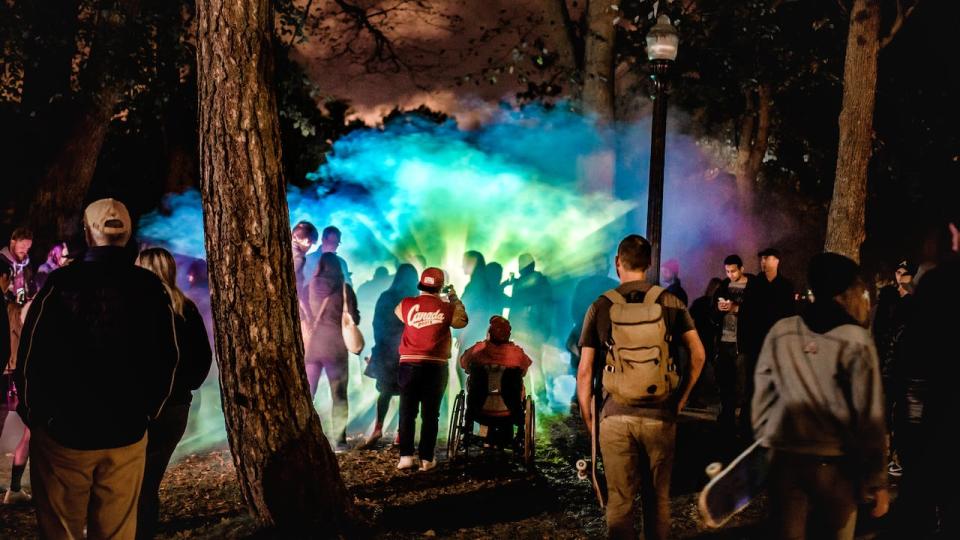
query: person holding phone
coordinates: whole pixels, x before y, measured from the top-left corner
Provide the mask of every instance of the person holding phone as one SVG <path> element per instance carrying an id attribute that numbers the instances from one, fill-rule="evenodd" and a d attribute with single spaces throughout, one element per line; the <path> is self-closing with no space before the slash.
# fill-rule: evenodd
<path id="1" fill-rule="evenodd" d="M 420 296 L 404 298 L 395 308 L 395 316 L 405 324 L 399 348 L 400 355 L 398 377 L 400 392 L 399 448 L 401 454 L 397 469 L 413 469 L 416 465 L 413 455 L 416 418 L 419 412 L 422 420 L 418 452 L 421 472 L 433 469 L 437 464 L 434 453 L 439 425 L 439 411 L 449 376 L 448 361 L 451 356 L 452 342 L 451 328 L 464 328 L 468 322 L 466 310 L 451 285 L 445 286 L 445 278 L 442 269 L 432 267 L 424 269 L 417 287 L 421 292 Z"/>
<path id="2" fill-rule="evenodd" d="M 747 284 L 753 276 L 744 272 L 742 259 L 734 253 L 724 259 L 723 264 L 726 276 L 714 294 L 714 322 L 720 327 L 720 336 L 714 365 L 721 401 L 721 408 L 718 420 L 724 433 L 733 436 L 736 432 L 736 426 L 745 419 L 738 418 L 750 396 L 745 395 L 747 373 L 745 360 L 739 345 L 739 331 L 738 318 Z"/>

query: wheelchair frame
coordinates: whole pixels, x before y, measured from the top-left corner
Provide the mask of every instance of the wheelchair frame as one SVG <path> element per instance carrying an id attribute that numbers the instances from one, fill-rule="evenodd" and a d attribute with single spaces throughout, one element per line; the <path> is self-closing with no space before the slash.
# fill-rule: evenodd
<path id="1" fill-rule="evenodd" d="M 481 436 L 473 433 L 472 424 L 476 423 L 481 426 L 491 426 L 475 418 L 467 427 L 466 406 L 466 395 L 465 390 L 460 390 L 455 399 L 448 432 L 447 445 L 448 458 L 451 462 L 468 459 L 470 446 L 479 446 L 488 440 L 486 436 Z M 517 443 L 516 436 L 511 437 L 512 441 L 511 448 L 520 461 L 528 468 L 533 468 L 535 464 L 536 422 L 535 403 L 532 397 L 528 395 L 524 400 L 524 419 L 522 425 L 510 422 L 511 428 L 518 427 L 523 429 L 522 449 Z M 503 448 L 496 443 L 491 445 Z"/>

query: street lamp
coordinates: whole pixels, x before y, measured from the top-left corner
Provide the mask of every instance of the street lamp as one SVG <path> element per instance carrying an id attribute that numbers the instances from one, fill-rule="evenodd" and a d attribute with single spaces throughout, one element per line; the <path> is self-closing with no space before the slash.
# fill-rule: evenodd
<path id="1" fill-rule="evenodd" d="M 667 114 L 666 91 L 667 76 L 678 52 L 679 37 L 668 16 L 662 13 L 646 36 L 647 54 L 652 66 L 650 77 L 655 89 L 652 125 L 646 235 L 652 246 L 651 265 L 648 272 L 648 281 L 655 285 L 659 285 L 662 226 L 666 124 Z"/>

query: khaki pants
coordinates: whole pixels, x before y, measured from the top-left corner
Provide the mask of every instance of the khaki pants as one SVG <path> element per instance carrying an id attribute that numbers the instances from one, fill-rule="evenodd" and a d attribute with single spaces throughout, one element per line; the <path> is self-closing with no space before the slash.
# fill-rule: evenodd
<path id="1" fill-rule="evenodd" d="M 41 538 L 52 540 L 71 540 L 84 538 L 84 527 L 88 539 L 135 539 L 137 507 L 143 477 L 147 437 L 129 446 L 102 450 L 76 450 L 63 447 L 54 441 L 41 430 L 33 432 L 30 455 L 32 484 Z"/>
<path id="2" fill-rule="evenodd" d="M 630 416 L 610 416 L 602 420 L 599 439 L 608 491 L 608 502 L 606 512 L 609 538 L 634 539 L 638 537 L 635 527 L 634 504 L 637 494 L 641 495 L 645 537 L 649 540 L 667 539 L 670 531 L 670 485 L 675 446 L 676 426 L 674 422 L 650 418 Z"/>

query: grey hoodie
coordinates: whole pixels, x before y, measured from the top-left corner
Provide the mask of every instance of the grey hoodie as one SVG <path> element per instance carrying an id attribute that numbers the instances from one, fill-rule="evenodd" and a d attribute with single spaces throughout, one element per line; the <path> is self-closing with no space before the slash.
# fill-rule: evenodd
<path id="1" fill-rule="evenodd" d="M 804 315 L 782 319 L 773 326 L 765 339 L 754 376 L 756 389 L 752 403 L 752 421 L 756 438 L 769 448 L 801 454 L 830 457 L 850 456 L 857 482 L 867 491 L 883 487 L 886 483 L 884 405 L 878 358 L 873 341 L 868 331 L 854 322 L 836 302 L 828 301 L 813 304 Z"/>

